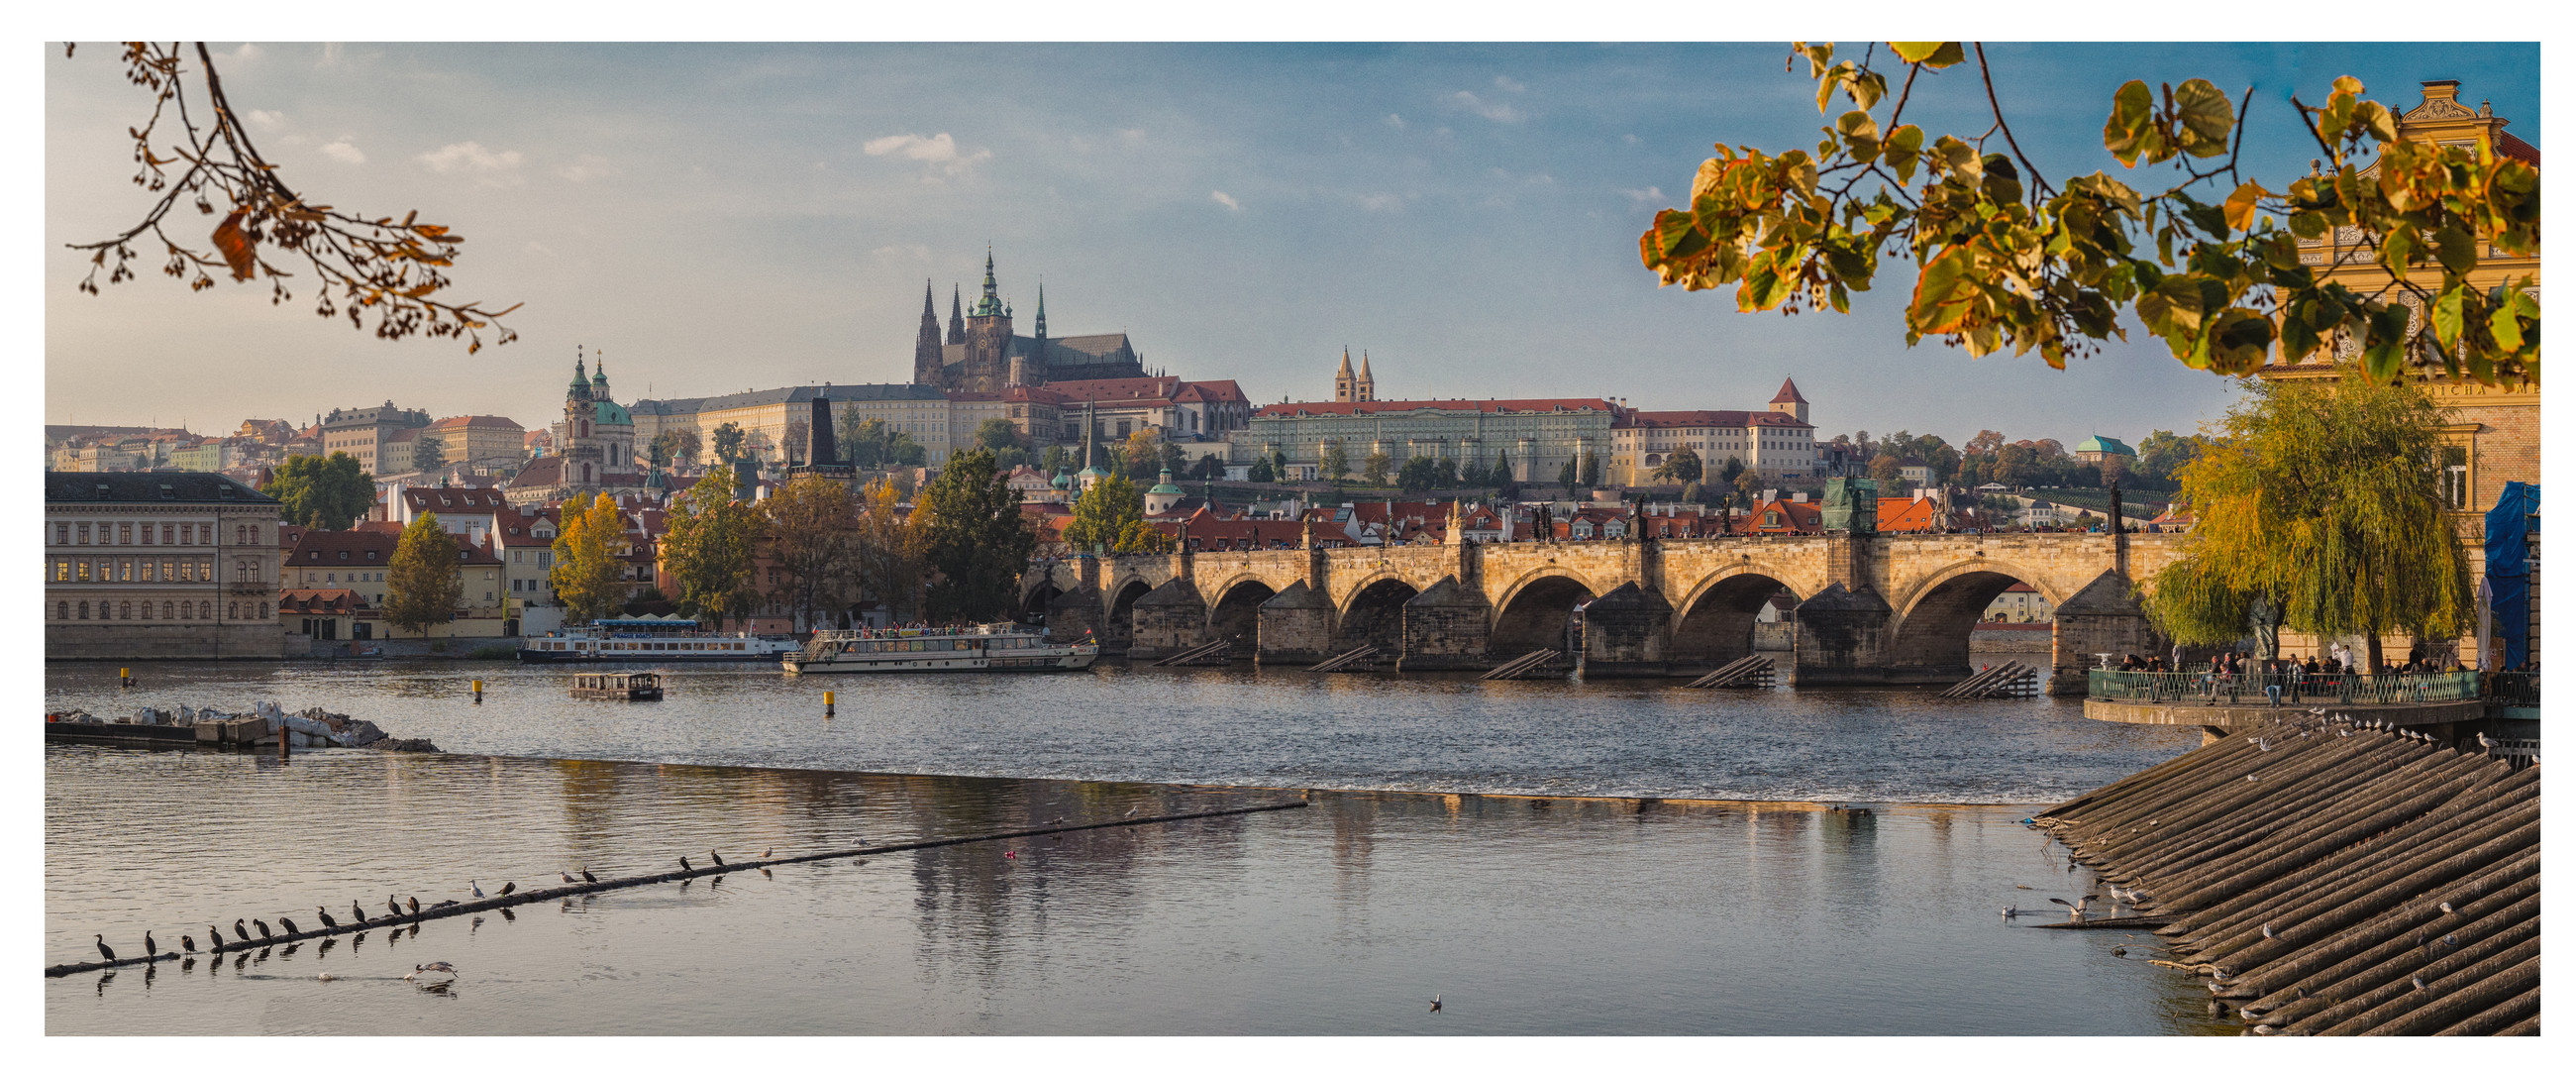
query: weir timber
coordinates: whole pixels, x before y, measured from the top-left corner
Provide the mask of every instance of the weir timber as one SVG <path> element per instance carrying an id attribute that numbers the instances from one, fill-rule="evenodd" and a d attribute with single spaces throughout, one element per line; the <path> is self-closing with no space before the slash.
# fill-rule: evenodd
<path id="1" fill-rule="evenodd" d="M 2173 944 L 2168 965 L 2206 976 L 2216 1013 L 2235 1013 L 2258 1035 L 2536 1035 L 2539 1028 L 2540 776 L 2537 764 L 2461 751 L 2414 732 L 2311 711 L 2231 736 L 2037 815 L 2033 821 L 2113 884 L 2137 892 L 2140 912 L 2171 922 L 2154 931 Z"/>
<path id="2" fill-rule="evenodd" d="M 1163 658 L 1220 641 L 1263 665 L 1305 665 L 1374 647 L 1364 661 L 1405 670 L 1488 671 L 1538 650 L 1562 646 L 1572 609 L 1585 602 L 1579 661 L 1586 676 L 1697 676 L 1752 655 L 1755 620 L 1774 593 L 1785 587 L 1794 599 L 1794 682 L 1801 685 L 1957 683 L 1973 675 L 1969 634 L 1992 599 L 2015 582 L 2030 584 L 2055 607 L 2054 644 L 2045 682 L 2051 693 L 2081 694 L 2095 654 L 2153 653 L 2154 638 L 2131 590 L 2174 557 L 2181 535 L 2126 533 L 1857 534 L 1671 540 L 1457 543 L 1425 546 L 1319 548 L 1310 529 L 1306 548 L 1077 556 L 1027 571 L 1020 584 L 1023 619 L 1043 619 L 1058 636 L 1090 633 L 1133 658 Z"/>

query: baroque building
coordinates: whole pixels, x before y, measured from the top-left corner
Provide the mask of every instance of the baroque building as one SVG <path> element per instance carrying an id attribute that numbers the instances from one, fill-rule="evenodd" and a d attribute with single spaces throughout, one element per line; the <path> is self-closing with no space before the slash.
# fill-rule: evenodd
<path id="1" fill-rule="evenodd" d="M 606 489 L 639 487 L 644 481 L 636 456 L 636 428 L 633 416 L 612 398 L 603 360 L 594 373 L 586 369 L 584 357 L 577 353 L 575 370 L 558 420 L 550 427 L 554 451 L 529 463 L 511 482 L 505 491 L 511 503 L 549 502 Z"/>
<path id="2" fill-rule="evenodd" d="M 1015 334 L 1012 309 L 1000 296 L 990 251 L 978 303 L 970 309 L 962 305 L 962 294 L 953 290 L 949 323 L 943 335 L 935 309 L 932 288 L 926 279 L 924 308 L 916 339 L 914 384 L 991 395 L 1015 387 L 1038 387 L 1064 380 L 1133 378 L 1145 375 L 1140 357 L 1125 333 L 1050 337 L 1042 286 L 1030 336 Z"/>

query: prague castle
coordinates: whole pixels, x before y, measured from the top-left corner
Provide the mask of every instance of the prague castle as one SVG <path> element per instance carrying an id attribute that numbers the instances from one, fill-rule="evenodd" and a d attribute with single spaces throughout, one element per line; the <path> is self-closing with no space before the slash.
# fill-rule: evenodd
<path id="1" fill-rule="evenodd" d="M 994 393 L 1013 387 L 1036 387 L 1067 380 L 1141 378 L 1146 373 L 1125 332 L 1050 338 L 1042 286 L 1033 323 L 1034 335 L 1014 334 L 1012 309 L 1000 299 L 990 252 L 978 302 L 971 310 L 962 307 L 962 294 L 953 290 L 950 318 L 943 335 L 934 304 L 933 291 L 926 281 L 924 307 L 916 341 L 914 383 L 955 391 Z"/>

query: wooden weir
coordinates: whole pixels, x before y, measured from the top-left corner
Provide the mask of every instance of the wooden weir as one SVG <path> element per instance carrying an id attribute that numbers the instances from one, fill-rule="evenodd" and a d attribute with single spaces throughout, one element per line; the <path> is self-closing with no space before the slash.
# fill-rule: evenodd
<path id="1" fill-rule="evenodd" d="M 1503 665 L 1484 674 L 1482 680 L 1510 680 L 1521 679 L 1550 667 L 1563 655 L 1562 651 L 1551 649 L 1542 649 L 1519 656 Z"/>
<path id="2" fill-rule="evenodd" d="M 1703 676 L 1681 685 L 1686 688 L 1700 689 L 1719 688 L 1769 688 L 1776 684 L 1776 668 L 1769 655 L 1755 654 L 1729 663 Z"/>
<path id="3" fill-rule="evenodd" d="M 1152 663 L 1156 667 L 1203 665 L 1224 665 L 1232 661 L 1230 640 L 1220 639 L 1187 649 Z"/>
<path id="4" fill-rule="evenodd" d="M 1310 667 L 1307 671 L 1321 672 L 1369 671 L 1375 668 L 1370 660 L 1376 655 L 1378 648 L 1372 645 L 1362 647 L 1336 656 Z"/>
<path id="5" fill-rule="evenodd" d="M 2037 695 L 2040 684 L 2038 669 L 2015 660 L 1980 671 L 1964 681 L 1942 692 L 1940 698 L 1958 698 L 2031 697 Z"/>

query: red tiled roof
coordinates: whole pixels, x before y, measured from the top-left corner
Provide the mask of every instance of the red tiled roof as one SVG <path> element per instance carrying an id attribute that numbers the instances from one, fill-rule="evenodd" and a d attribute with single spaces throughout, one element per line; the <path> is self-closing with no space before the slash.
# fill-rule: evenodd
<path id="1" fill-rule="evenodd" d="M 441 431 L 459 428 L 474 428 L 503 430 L 515 432 L 522 430 L 522 426 L 510 418 L 498 416 L 454 416 L 435 421 L 428 426 L 428 430 Z"/>
<path id="2" fill-rule="evenodd" d="M 1254 410 L 1253 416 L 1344 415 L 1348 416 L 1433 410 L 1499 413 L 1544 413 L 1562 410 L 1573 411 L 1618 412 L 1617 406 L 1603 398 L 1562 398 L 1558 399 L 1444 400 L 1346 402 L 1294 402 L 1262 406 Z"/>
<path id="3" fill-rule="evenodd" d="M 1067 402 L 1114 402 L 1125 403 L 1153 399 L 1167 399 L 1175 393 L 1181 381 L 1175 376 L 1109 379 L 1069 380 L 1052 383 L 1046 388 Z"/>
<path id="4" fill-rule="evenodd" d="M 288 550 L 287 564 L 291 567 L 338 562 L 340 551 L 349 552 L 351 561 L 365 561 L 365 551 L 374 550 L 378 555 L 376 561 L 389 560 L 397 546 L 399 525 L 395 525 L 396 532 L 359 528 L 343 531 L 306 531 Z"/>
<path id="5" fill-rule="evenodd" d="M 360 603 L 358 596 L 353 590 L 340 588 L 316 589 L 291 588 L 280 591 L 278 608 L 280 613 L 306 613 L 345 614 L 353 611 Z"/>
<path id="6" fill-rule="evenodd" d="M 1770 403 L 1774 404 L 1785 403 L 1806 403 L 1806 399 L 1800 394 L 1795 386 L 1793 378 L 1784 377 L 1783 386 Z"/>
<path id="7" fill-rule="evenodd" d="M 1739 427 L 1762 426 L 1766 427 L 1805 428 L 1813 426 L 1797 420 L 1788 414 L 1765 410 L 1672 410 L 1668 411 L 1630 411 L 1620 421 L 1614 422 L 1614 427 L 1656 428 Z"/>
<path id="8" fill-rule="evenodd" d="M 492 489 L 445 487 L 406 487 L 401 491 L 408 507 L 414 511 L 471 511 L 480 512 L 505 508 L 510 505 L 501 491 Z"/>
<path id="9" fill-rule="evenodd" d="M 2537 148 L 2509 133 L 2498 131 L 2498 136 L 2495 140 L 2495 151 L 2500 155 L 2527 163 L 2536 168 L 2541 165 L 2541 155 Z"/>
<path id="10" fill-rule="evenodd" d="M 1876 528 L 1880 531 L 1933 531 L 1937 525 L 1936 501 L 1931 498 L 1896 498 L 1882 497 L 1877 499 Z"/>
<path id="11" fill-rule="evenodd" d="M 1175 396 L 1176 401 L 1199 403 L 1247 403 L 1248 399 L 1234 380 L 1184 382 Z"/>

